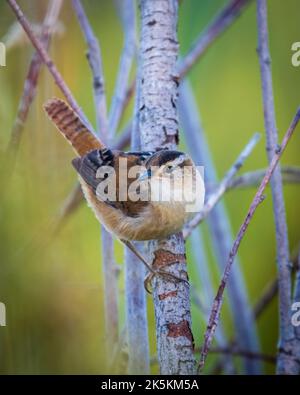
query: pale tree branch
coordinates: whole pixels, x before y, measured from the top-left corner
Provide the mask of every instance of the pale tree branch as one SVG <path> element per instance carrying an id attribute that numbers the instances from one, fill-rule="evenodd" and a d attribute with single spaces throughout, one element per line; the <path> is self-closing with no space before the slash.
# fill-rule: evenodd
<path id="1" fill-rule="evenodd" d="M 195 215 L 193 219 L 184 226 L 183 235 L 185 239 L 189 236 L 194 229 L 206 218 L 216 205 L 222 197 L 228 188 L 228 186 L 238 171 L 243 165 L 248 156 L 249 156 L 257 143 L 260 137 L 260 136 L 257 132 L 251 139 L 240 154 L 232 166 L 228 171 L 214 192 L 210 194 L 203 207 L 201 211 Z"/>
<path id="2" fill-rule="evenodd" d="M 188 53 L 180 62 L 178 68 L 178 73 L 180 78 L 183 78 L 187 73 L 204 54 L 210 46 L 237 18 L 245 7 L 245 6 L 249 4 L 251 0 L 231 0 L 218 14 L 213 20 L 199 36 Z"/>
<path id="3" fill-rule="evenodd" d="M 132 93 L 131 91 L 132 87 L 128 87 L 128 84 L 130 73 L 136 50 L 136 37 L 135 14 L 135 5 L 134 0 L 117 0 L 117 4 L 121 18 L 124 34 L 124 42 L 115 89 L 113 97 L 109 117 L 109 129 L 111 137 L 113 137 L 117 129 L 124 110 Z"/>
<path id="4" fill-rule="evenodd" d="M 97 131 L 100 137 L 104 141 L 108 142 L 108 124 L 104 81 L 102 61 L 101 52 L 98 40 L 94 33 L 80 0 L 73 0 L 73 7 L 75 11 L 84 36 L 87 44 L 88 49 L 87 56 L 93 77 L 93 82 L 94 98 L 96 113 L 97 127 Z"/>
<path id="5" fill-rule="evenodd" d="M 266 169 L 257 170 L 245 173 L 239 176 L 234 177 L 231 181 L 228 186 L 228 190 L 233 189 L 240 189 L 259 186 L 260 183 L 264 175 L 265 175 Z M 281 166 L 282 181 L 286 184 L 300 184 L 300 168 L 295 166 Z"/>
<path id="6" fill-rule="evenodd" d="M 150 374 L 150 369 L 147 311 L 146 296 L 144 286 L 145 269 L 136 255 L 126 248 L 125 251 L 125 284 L 126 306 L 126 321 L 128 345 L 128 374 Z M 136 19 L 133 0 L 125 1 L 121 8 L 120 0 L 118 0 L 120 10 L 123 15 L 123 25 L 126 36 L 123 57 L 121 61 L 119 79 L 123 77 L 121 75 L 122 71 L 121 68 L 123 62 L 127 63 L 127 67 L 131 66 L 132 59 L 131 58 L 132 52 L 135 48 L 136 30 L 132 31 L 132 28 L 136 29 Z M 140 151 L 139 118 L 139 107 L 140 103 L 139 96 L 139 89 L 136 89 L 136 95 L 135 99 L 133 121 L 130 125 L 131 131 L 131 149 L 134 151 Z M 127 84 L 127 81 L 125 77 L 125 84 L 119 82 L 120 95 L 116 90 L 115 107 L 115 115 L 111 117 L 116 121 L 118 116 L 118 111 L 124 107 L 124 103 L 123 99 Z M 135 248 L 144 256 L 144 243 L 138 242 L 134 242 Z M 130 7 L 125 13 L 124 6 Z M 126 40 L 131 40 L 131 43 L 126 43 Z M 129 69 L 128 68 L 126 74 L 128 78 Z M 127 45 L 130 48 L 126 49 Z"/>
<path id="7" fill-rule="evenodd" d="M 289 249 L 288 232 L 286 218 L 281 176 L 280 167 L 277 167 L 271 181 L 271 186 L 276 233 L 277 256 L 279 295 L 279 325 L 280 329 L 279 348 L 277 368 L 277 373 L 282 374 L 288 373 L 290 369 L 289 352 L 289 343 L 293 329 L 290 322 L 291 308 L 291 273 L 289 259 Z M 277 148 L 278 136 L 276 122 L 271 69 L 270 65 L 271 61 L 270 57 L 267 18 L 267 7 L 266 0 L 257 0 L 258 47 L 262 88 L 263 107 L 267 144 L 267 156 L 270 163 Z"/>
<path id="8" fill-rule="evenodd" d="M 138 82 L 139 96 L 139 127 L 141 135 L 142 150 L 155 150 L 159 148 L 176 149 L 178 140 L 178 125 L 176 104 L 178 79 L 174 73 L 178 54 L 177 28 L 178 0 L 141 0 L 141 37 L 140 41 Z M 152 282 L 156 324 L 157 352 L 161 374 L 195 374 L 195 360 L 193 352 L 193 337 L 191 329 L 191 321 L 189 288 L 185 282 L 172 282 L 159 276 L 155 276 Z M 149 257 L 154 269 L 158 267 L 178 277 L 187 279 L 187 271 L 185 255 L 185 248 L 182 234 L 176 234 L 164 240 L 148 243 L 150 251 Z"/>
<path id="9" fill-rule="evenodd" d="M 118 304 L 118 298 L 117 275 L 116 266 L 114 258 L 114 245 L 112 235 L 101 225 L 101 238 L 100 247 L 102 256 L 102 260 L 104 279 L 104 292 L 106 340 L 106 357 L 109 362 L 112 356 L 111 351 L 118 342 L 119 333 Z M 110 139 L 107 126 L 108 122 L 106 107 L 106 101 L 104 85 L 104 80 L 100 47 L 80 0 L 73 0 L 73 7 L 75 11 L 84 36 L 88 47 L 88 59 L 93 78 L 93 86 L 95 107 L 98 133 L 103 142 L 108 144 Z"/>
<path id="10" fill-rule="evenodd" d="M 199 111 L 192 90 L 189 85 L 187 79 L 181 83 L 179 102 L 180 117 L 185 134 L 188 148 L 195 163 L 204 165 L 205 184 L 213 183 L 217 183 L 217 176 L 214 164 L 199 115 Z M 241 269 L 239 261 L 233 270 L 229 287 L 229 302 L 235 326 L 238 345 L 241 348 L 251 350 L 256 352 L 259 351 L 258 340 L 256 332 L 256 327 L 247 294 L 247 290 Z M 229 219 L 226 208 L 221 200 L 211 212 L 207 219 L 208 226 L 212 244 L 213 251 L 220 270 L 223 271 L 226 263 L 226 257 L 228 254 L 233 240 L 233 236 Z M 260 373 L 260 364 L 244 359 L 244 371 L 248 374 L 256 374 Z"/>
<path id="11" fill-rule="evenodd" d="M 224 293 L 234 260 L 237 254 L 239 247 L 251 221 L 259 205 L 264 199 L 263 193 L 271 178 L 277 165 L 291 138 L 300 119 L 300 108 L 299 108 L 286 133 L 282 141 L 281 146 L 277 148 L 270 163 L 266 173 L 253 199 L 246 216 L 239 230 L 236 238 L 230 251 L 229 255 L 217 294 L 214 300 L 211 312 L 204 339 L 204 344 L 202 348 L 199 365 L 199 370 L 202 370 L 213 339 L 216 328 L 219 320 L 221 308 L 223 303 Z"/>

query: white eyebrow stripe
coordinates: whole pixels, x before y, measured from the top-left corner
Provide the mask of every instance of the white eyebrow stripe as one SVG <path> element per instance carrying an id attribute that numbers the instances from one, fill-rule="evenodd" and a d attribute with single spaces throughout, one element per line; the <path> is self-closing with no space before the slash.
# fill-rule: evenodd
<path id="1" fill-rule="evenodd" d="M 175 166 L 177 166 L 184 162 L 188 159 L 188 156 L 183 154 L 184 155 L 181 155 L 172 162 Z"/>

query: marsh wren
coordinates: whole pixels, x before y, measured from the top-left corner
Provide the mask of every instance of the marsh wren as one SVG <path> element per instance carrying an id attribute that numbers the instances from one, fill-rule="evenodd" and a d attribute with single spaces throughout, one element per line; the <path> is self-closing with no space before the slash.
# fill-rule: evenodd
<path id="1" fill-rule="evenodd" d="M 193 192 L 193 186 L 198 174 L 196 167 L 190 157 L 183 152 L 167 150 L 160 150 L 156 152 L 127 152 L 109 149 L 89 131 L 75 112 L 63 101 L 59 99 L 51 99 L 44 106 L 48 115 L 63 135 L 71 144 L 78 156 L 72 163 L 78 174 L 84 195 L 89 205 L 100 222 L 107 230 L 115 235 L 138 256 L 153 274 L 154 270 L 134 247 L 130 241 L 134 240 L 139 241 L 165 238 L 170 235 L 181 231 L 182 227 L 195 213 L 201 209 L 204 201 L 203 182 L 199 191 Z M 175 277 L 165 272 L 158 272 L 169 277 Z M 188 209 L 192 204 L 196 205 L 196 209 Z M 190 182 L 184 183 L 188 177 Z"/>

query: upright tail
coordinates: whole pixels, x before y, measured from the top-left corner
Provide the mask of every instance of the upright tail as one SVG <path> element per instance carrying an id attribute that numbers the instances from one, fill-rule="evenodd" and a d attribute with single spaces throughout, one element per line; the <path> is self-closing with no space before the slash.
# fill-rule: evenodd
<path id="1" fill-rule="evenodd" d="M 94 135 L 83 123 L 78 116 L 64 101 L 54 97 L 45 103 L 44 108 L 49 117 L 59 130 L 72 146 L 76 153 L 80 156 L 82 156 L 93 150 L 105 148 L 104 144 L 94 136 Z"/>

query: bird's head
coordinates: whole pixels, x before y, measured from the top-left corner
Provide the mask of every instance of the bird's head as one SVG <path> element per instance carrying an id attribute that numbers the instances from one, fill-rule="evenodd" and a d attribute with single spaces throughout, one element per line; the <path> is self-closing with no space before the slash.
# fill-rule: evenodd
<path id="1" fill-rule="evenodd" d="M 141 174 L 139 178 L 142 182 L 144 180 L 153 181 L 154 179 L 161 180 L 165 178 L 176 180 L 175 179 L 183 176 L 183 169 L 193 166 L 193 162 L 188 155 L 182 152 L 178 151 L 162 150 L 155 153 L 149 157 L 145 163 L 146 170 Z"/>

